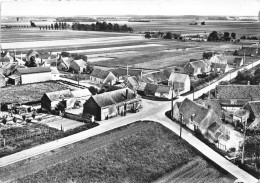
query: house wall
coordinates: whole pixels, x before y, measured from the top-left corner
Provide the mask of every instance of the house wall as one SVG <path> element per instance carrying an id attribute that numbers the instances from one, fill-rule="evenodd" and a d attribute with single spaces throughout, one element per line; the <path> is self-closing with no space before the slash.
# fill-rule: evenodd
<path id="1" fill-rule="evenodd" d="M 41 73 L 29 74 L 25 74 L 21 75 L 21 84 L 25 84 L 32 83 L 42 82 L 52 80 L 51 72 L 44 72 L 46 73 Z"/>
<path id="2" fill-rule="evenodd" d="M 51 106 L 52 108 L 51 102 L 47 96 L 45 94 L 41 99 L 41 106 L 42 110 L 51 111 Z"/>
<path id="3" fill-rule="evenodd" d="M 114 104 L 113 106 L 109 106 L 101 109 L 101 120 L 106 120 L 104 119 L 109 118 L 117 116 L 118 112 L 116 107 Z"/>
<path id="4" fill-rule="evenodd" d="M 243 107 L 243 108 L 247 110 L 248 110 L 250 115 L 248 116 L 252 119 L 255 119 L 255 116 L 252 110 L 252 109 L 248 103 Z"/>
<path id="5" fill-rule="evenodd" d="M 83 106 L 83 116 L 87 115 L 88 114 L 95 116 L 95 117 L 97 120 L 101 120 L 101 109 L 96 103 L 93 99 L 94 98 L 90 97 L 89 100 L 87 100 Z"/>
<path id="6" fill-rule="evenodd" d="M 111 72 L 110 72 L 107 77 L 103 80 L 103 84 L 107 84 L 114 85 L 115 84 L 117 80 L 116 76 L 113 76 L 115 75 Z"/>
<path id="7" fill-rule="evenodd" d="M 0 87 L 2 87 L 6 85 L 5 78 L 4 76 L 0 76 Z"/>

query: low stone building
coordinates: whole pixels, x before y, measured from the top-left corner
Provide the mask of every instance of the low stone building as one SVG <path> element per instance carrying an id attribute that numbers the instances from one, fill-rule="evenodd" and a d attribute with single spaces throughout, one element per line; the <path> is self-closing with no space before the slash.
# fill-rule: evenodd
<path id="1" fill-rule="evenodd" d="M 172 88 L 171 86 L 163 85 L 153 84 L 147 83 L 144 89 L 144 94 L 145 96 L 149 96 L 158 98 L 167 99 L 171 99 L 173 94 L 173 98 L 177 96 L 175 92 L 171 90 L 173 89 Z"/>
<path id="2" fill-rule="evenodd" d="M 83 116 L 90 116 L 88 115 L 94 116 L 96 120 L 103 120 L 119 115 L 124 115 L 127 113 L 126 112 L 139 110 L 141 107 L 141 98 L 133 91 L 127 88 L 117 90 L 108 92 L 92 96 L 88 99 L 84 105 L 83 114 Z"/>
<path id="3" fill-rule="evenodd" d="M 90 75 L 90 81 L 91 81 L 96 84 L 105 85 L 114 85 L 116 82 L 117 81 L 117 77 L 110 71 L 104 71 L 100 69 L 94 69 Z"/>

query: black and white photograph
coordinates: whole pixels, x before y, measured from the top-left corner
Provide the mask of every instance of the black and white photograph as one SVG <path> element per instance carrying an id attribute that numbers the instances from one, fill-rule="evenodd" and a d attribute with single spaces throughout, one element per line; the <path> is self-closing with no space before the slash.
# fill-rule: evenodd
<path id="1" fill-rule="evenodd" d="M 0 0 L 0 183 L 260 183 L 260 0 Z"/>

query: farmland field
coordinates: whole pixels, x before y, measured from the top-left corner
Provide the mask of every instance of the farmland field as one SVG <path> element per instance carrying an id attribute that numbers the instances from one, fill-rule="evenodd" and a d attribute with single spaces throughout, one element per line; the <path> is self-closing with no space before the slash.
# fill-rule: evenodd
<path id="1" fill-rule="evenodd" d="M 52 152 L 46 153 L 30 159 L 0 169 L 0 176 L 2 181 L 25 182 L 118 182 L 149 182 L 157 180 L 166 174 L 173 171 L 172 176 L 180 182 L 203 182 L 217 182 L 230 183 L 234 181 L 234 177 L 222 170 L 211 165 L 198 154 L 191 146 L 169 130 L 158 123 L 150 122 L 139 122 L 97 136 L 56 150 Z M 181 172 L 187 176 L 187 180 L 182 177 Z"/>
<path id="2" fill-rule="evenodd" d="M 0 98 L 0 102 L 3 103 L 23 103 L 35 101 L 39 101 L 44 94 L 50 92 L 67 89 L 70 88 L 66 86 L 59 83 L 50 81 L 50 82 L 37 83 L 31 84 L 20 85 L 3 87 L 4 88 L 0 88 L 0 94 L 1 92 Z"/>

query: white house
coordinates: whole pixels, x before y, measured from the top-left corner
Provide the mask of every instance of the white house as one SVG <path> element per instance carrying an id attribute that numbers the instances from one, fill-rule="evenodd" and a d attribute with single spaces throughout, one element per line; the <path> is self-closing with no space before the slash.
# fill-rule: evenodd
<path id="1" fill-rule="evenodd" d="M 185 74 L 178 73 L 172 72 L 169 78 L 168 83 L 169 86 L 173 86 L 174 89 L 177 94 L 180 94 L 185 93 L 189 91 L 190 91 L 190 79 L 189 75 Z"/>

